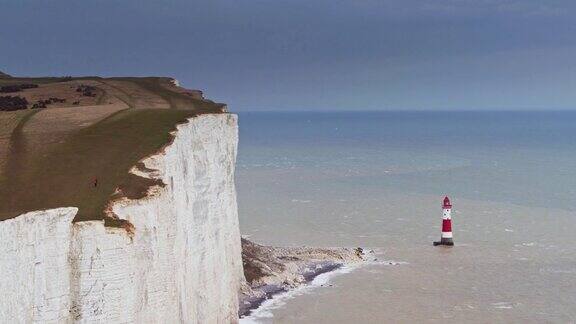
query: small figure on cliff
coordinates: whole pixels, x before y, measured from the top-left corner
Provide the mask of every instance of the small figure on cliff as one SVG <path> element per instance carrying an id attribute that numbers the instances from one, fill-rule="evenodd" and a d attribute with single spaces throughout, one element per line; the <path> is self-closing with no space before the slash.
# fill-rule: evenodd
<path id="1" fill-rule="evenodd" d="M 98 185 L 98 179 L 95 177 L 94 177 L 93 182 L 93 186 L 95 189 Z"/>

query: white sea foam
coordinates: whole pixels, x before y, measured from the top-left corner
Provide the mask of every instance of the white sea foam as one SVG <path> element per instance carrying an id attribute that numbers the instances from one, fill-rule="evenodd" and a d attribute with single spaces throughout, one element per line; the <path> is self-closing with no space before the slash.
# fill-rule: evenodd
<path id="1" fill-rule="evenodd" d="M 293 202 L 306 203 L 310 203 L 311 201 L 312 200 L 307 200 L 295 199 L 290 200 Z"/>
<path id="2" fill-rule="evenodd" d="M 384 260 L 382 261 L 370 261 L 362 263 L 345 265 L 333 271 L 320 274 L 309 283 L 288 291 L 279 294 L 265 301 L 249 315 L 240 319 L 240 324 L 249 324 L 267 322 L 273 318 L 273 311 L 282 307 L 286 304 L 287 301 L 301 295 L 312 293 L 317 288 L 327 286 L 333 278 L 341 275 L 346 274 L 365 266 L 378 265 L 402 265 L 407 264 L 407 262 L 388 260 Z"/>
<path id="3" fill-rule="evenodd" d="M 496 309 L 511 309 L 513 308 L 513 304 L 509 302 L 499 302 L 495 303 L 492 303 L 492 306 Z"/>

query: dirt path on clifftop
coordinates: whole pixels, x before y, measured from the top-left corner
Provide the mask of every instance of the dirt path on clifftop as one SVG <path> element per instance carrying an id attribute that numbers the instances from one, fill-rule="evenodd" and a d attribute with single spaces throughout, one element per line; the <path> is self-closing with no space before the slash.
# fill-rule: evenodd
<path id="1" fill-rule="evenodd" d="M 2 193 L 1 188 L 5 186 L 1 185 L 4 183 L 10 184 L 15 179 L 20 171 L 21 165 L 24 164 L 25 140 L 23 133 L 24 125 L 39 111 L 37 110 L 29 112 L 21 118 L 16 127 L 12 131 L 8 145 L 8 152 L 5 164 L 0 173 L 0 194 Z M 0 197 L 7 198 L 1 194 Z"/>

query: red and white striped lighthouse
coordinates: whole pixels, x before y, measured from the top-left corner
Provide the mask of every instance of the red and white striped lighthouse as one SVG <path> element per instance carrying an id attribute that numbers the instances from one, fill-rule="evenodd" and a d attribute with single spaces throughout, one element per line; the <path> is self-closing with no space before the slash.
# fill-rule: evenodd
<path id="1" fill-rule="evenodd" d="M 453 240 L 452 228 L 451 219 L 451 212 L 452 206 L 449 198 L 446 196 L 443 201 L 443 215 L 442 230 L 441 241 L 434 242 L 434 245 L 443 245 L 452 246 L 454 245 Z"/>

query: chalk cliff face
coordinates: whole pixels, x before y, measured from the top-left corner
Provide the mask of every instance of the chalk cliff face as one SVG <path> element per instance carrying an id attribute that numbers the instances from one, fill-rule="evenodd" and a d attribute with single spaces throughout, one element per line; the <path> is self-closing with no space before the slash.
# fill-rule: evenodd
<path id="1" fill-rule="evenodd" d="M 102 221 L 71 223 L 78 210 L 74 207 L 31 212 L 0 223 L 0 289 L 3 293 L 0 303 L 0 320 L 11 322 L 151 322 L 230 323 L 237 322 L 238 306 L 238 292 L 243 275 L 234 178 L 234 168 L 237 146 L 237 120 L 233 114 L 201 115 L 178 127 L 174 141 L 160 153 L 143 161 L 148 172 L 133 170 L 141 176 L 162 179 L 166 186 L 152 188 L 150 196 L 139 200 L 120 200 L 111 205 L 111 212 L 135 225 L 132 236 L 123 229 L 105 227 Z"/>

